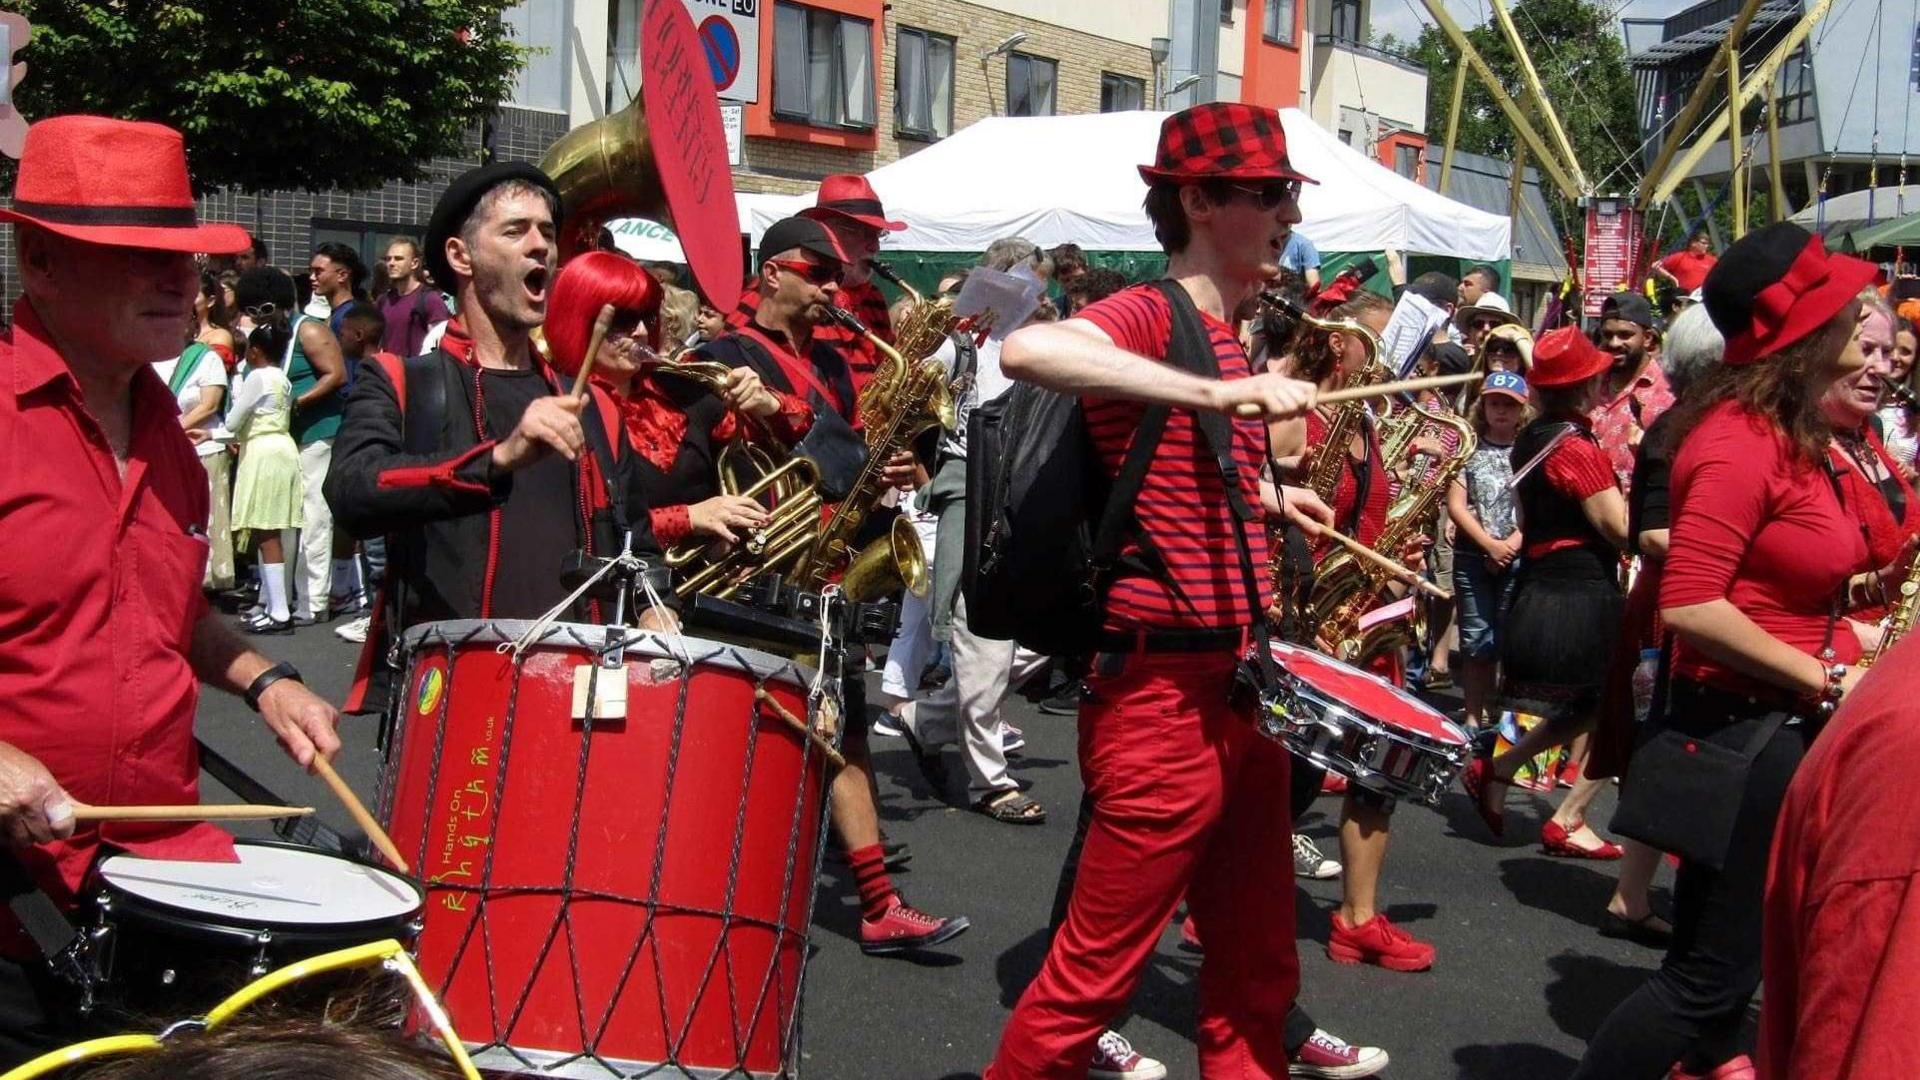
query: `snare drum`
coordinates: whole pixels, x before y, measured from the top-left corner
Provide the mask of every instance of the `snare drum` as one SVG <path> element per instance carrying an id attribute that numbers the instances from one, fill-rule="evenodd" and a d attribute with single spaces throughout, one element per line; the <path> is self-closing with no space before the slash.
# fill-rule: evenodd
<path id="1" fill-rule="evenodd" d="M 317 954 L 389 938 L 409 943 L 418 932 L 423 896 L 417 885 L 391 872 L 330 854 L 280 843 L 241 840 L 234 844 L 238 861 L 230 863 L 155 859 L 119 853 L 98 863 L 94 922 L 86 931 L 83 955 L 89 978 L 82 990 L 88 1011 L 99 1008 L 116 1019 L 168 1022 L 203 1014 L 234 991 L 273 968 Z"/>
<path id="2" fill-rule="evenodd" d="M 1273 656 L 1284 668 L 1288 684 L 1259 714 L 1263 732 L 1283 742 L 1291 752 L 1361 785 L 1387 795 L 1434 805 L 1468 763 L 1471 748 L 1466 733 L 1419 699 L 1375 675 L 1306 648 L 1273 641 Z"/>
<path id="3" fill-rule="evenodd" d="M 799 1006 L 826 806 L 825 788 L 833 735 L 807 726 L 811 670 L 779 657 L 719 641 L 614 632 L 624 656 L 611 669 L 595 661 L 605 650 L 609 628 L 561 623 L 540 630 L 518 655 L 502 647 L 530 631 L 528 623 L 462 621 L 424 624 L 403 635 L 407 666 L 384 790 L 384 810 L 395 842 L 427 881 L 428 899 L 418 964 L 483 1068 L 548 1076 L 784 1076 L 797 1067 Z M 584 689 L 591 677 L 595 702 L 624 694 L 624 708 L 586 707 Z"/>

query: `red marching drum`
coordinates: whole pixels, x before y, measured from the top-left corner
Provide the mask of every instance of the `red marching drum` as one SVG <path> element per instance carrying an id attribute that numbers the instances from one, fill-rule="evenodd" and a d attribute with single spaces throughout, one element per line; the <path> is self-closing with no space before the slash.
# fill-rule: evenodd
<path id="1" fill-rule="evenodd" d="M 1436 710 L 1380 677 L 1312 650 L 1281 642 L 1271 642 L 1274 659 L 1283 667 L 1286 686 L 1268 697 L 1259 719 L 1264 733 L 1284 743 L 1291 752 L 1363 786 L 1391 795 L 1433 805 L 1448 788 L 1470 760 L 1469 737 Z"/>
<path id="2" fill-rule="evenodd" d="M 813 671 L 786 659 L 723 642 L 613 630 L 622 652 L 608 653 L 608 627 L 557 623 L 538 629 L 522 651 L 512 646 L 534 623 L 457 621 L 415 626 L 402 639 L 407 659 L 401 715 L 382 787 L 390 833 L 428 886 L 418 963 L 483 1068 L 548 1076 L 785 1076 L 797 1062 L 800 999 L 822 835 L 833 706 L 808 712 Z"/>

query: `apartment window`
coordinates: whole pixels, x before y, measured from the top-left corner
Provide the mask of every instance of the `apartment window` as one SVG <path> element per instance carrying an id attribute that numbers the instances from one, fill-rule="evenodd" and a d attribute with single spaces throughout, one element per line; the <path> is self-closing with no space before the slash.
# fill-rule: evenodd
<path id="1" fill-rule="evenodd" d="M 903 27 L 897 31 L 896 93 L 896 127 L 899 134 L 928 139 L 942 138 L 952 133 L 955 38 Z"/>
<path id="2" fill-rule="evenodd" d="M 502 12 L 501 19 L 517 44 L 532 50 L 523 69 L 515 77 L 510 103 L 524 108 L 561 112 L 568 111 L 567 92 L 568 54 L 566 36 L 571 26 L 570 0 L 523 0 Z"/>
<path id="3" fill-rule="evenodd" d="M 872 66 L 872 26 L 870 21 L 787 3 L 775 4 L 774 115 L 823 127 L 871 129 L 874 125 L 874 78 Z"/>
<path id="4" fill-rule="evenodd" d="M 1338 40 L 1357 44 L 1363 42 L 1363 29 L 1361 17 L 1361 0 L 1331 0 L 1330 32 L 1332 37 Z"/>
<path id="5" fill-rule="evenodd" d="M 1266 40 L 1278 44 L 1291 45 L 1295 43 L 1294 29 L 1296 17 L 1296 0 L 1266 0 L 1263 17 L 1263 35 Z"/>
<path id="6" fill-rule="evenodd" d="M 632 102 L 639 88 L 638 46 L 641 0 L 608 0 L 606 112 L 612 113 L 622 109 Z"/>
<path id="7" fill-rule="evenodd" d="M 1402 144 L 1395 147 L 1395 171 L 1406 178 L 1417 180 L 1422 147 Z"/>
<path id="8" fill-rule="evenodd" d="M 1145 82 L 1141 79 L 1109 73 L 1102 74 L 1100 111 L 1104 113 L 1144 109 Z"/>
<path id="9" fill-rule="evenodd" d="M 1230 27 L 1233 23 L 1234 0 L 1220 0 L 1220 24 Z"/>
<path id="10" fill-rule="evenodd" d="M 1057 61 L 1015 53 L 1010 53 L 1007 64 L 1007 114 L 1011 116 L 1049 116 L 1055 114 L 1057 71 Z"/>

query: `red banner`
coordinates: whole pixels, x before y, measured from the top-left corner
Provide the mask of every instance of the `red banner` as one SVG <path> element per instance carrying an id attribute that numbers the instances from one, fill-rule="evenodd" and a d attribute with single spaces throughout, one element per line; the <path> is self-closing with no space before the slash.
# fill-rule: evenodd
<path id="1" fill-rule="evenodd" d="M 1642 241 L 1643 214 L 1633 208 L 1629 200 L 1618 198 L 1592 198 L 1587 202 L 1584 256 L 1582 260 L 1582 277 L 1585 287 L 1584 316 L 1597 319 L 1606 297 L 1623 290 L 1633 291 Z"/>

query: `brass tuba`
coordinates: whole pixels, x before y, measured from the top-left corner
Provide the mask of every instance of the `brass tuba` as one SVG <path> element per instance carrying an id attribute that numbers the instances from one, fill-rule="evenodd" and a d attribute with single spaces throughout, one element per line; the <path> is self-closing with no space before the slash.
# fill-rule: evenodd
<path id="1" fill-rule="evenodd" d="M 614 217 L 643 216 L 673 228 L 672 216 L 655 158 L 641 93 L 622 111 L 571 129 L 546 152 L 538 166 L 555 182 L 565 217 L 559 224 L 559 257 L 562 262 L 576 254 L 595 249 L 601 228 Z"/>

